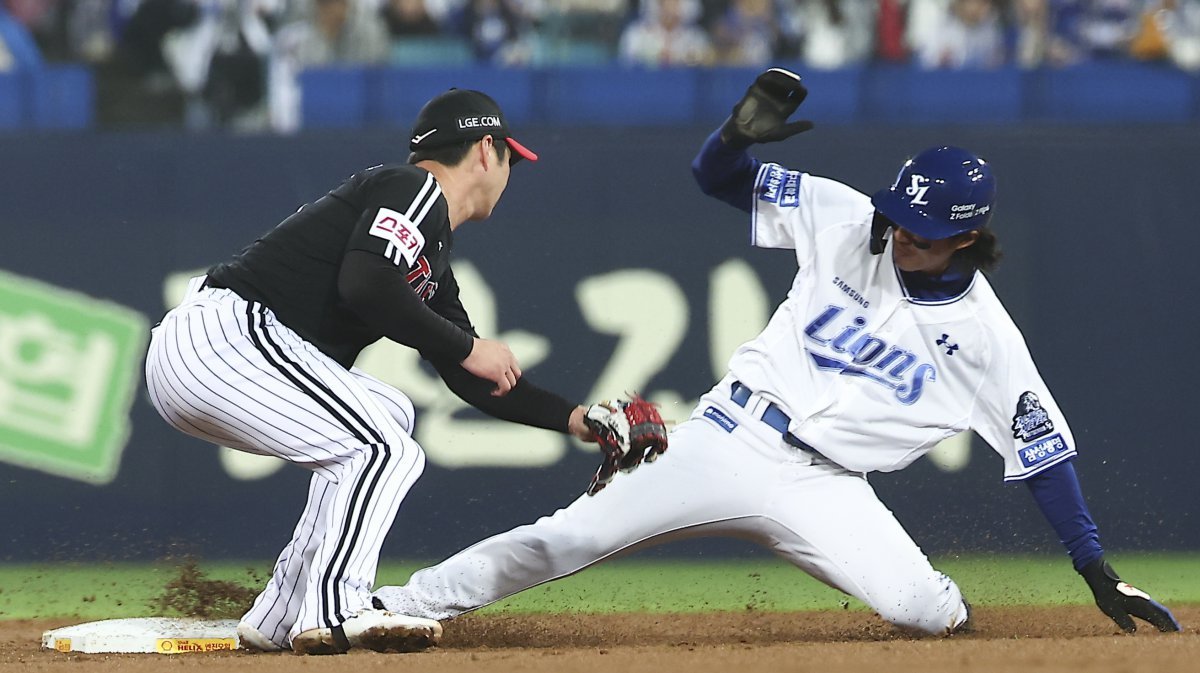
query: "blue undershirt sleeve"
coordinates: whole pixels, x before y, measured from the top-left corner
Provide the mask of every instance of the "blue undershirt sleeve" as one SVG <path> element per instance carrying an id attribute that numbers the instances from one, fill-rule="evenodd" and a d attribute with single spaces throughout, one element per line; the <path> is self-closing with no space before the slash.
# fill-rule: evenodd
<path id="1" fill-rule="evenodd" d="M 1076 571 L 1104 555 L 1099 542 L 1098 530 L 1086 506 L 1072 461 L 1068 460 L 1024 481 L 1043 514 L 1056 532 L 1071 558 Z"/>
<path id="2" fill-rule="evenodd" d="M 691 164 L 693 174 L 703 193 L 723 201 L 749 214 L 752 209 L 754 184 L 761 162 L 743 149 L 731 149 L 721 141 L 719 128 L 710 135 Z"/>

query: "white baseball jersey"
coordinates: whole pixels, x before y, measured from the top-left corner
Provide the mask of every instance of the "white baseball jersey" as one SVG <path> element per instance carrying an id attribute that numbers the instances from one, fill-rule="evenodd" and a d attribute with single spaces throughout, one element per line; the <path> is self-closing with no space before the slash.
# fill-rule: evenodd
<path id="1" fill-rule="evenodd" d="M 975 430 L 1003 457 L 1005 480 L 1022 480 L 1076 455 L 1070 428 L 1032 361 L 1022 335 L 980 272 L 962 295 L 932 302 L 910 296 L 893 264 L 891 251 L 871 256 L 866 250 L 874 209 L 868 196 L 836 181 L 764 163 L 757 176 L 751 242 L 758 247 L 794 249 L 799 268 L 787 297 L 760 336 L 740 347 L 729 362 L 735 379 L 779 405 L 791 417 L 790 432 L 848 470 L 889 472 L 907 466 L 944 439 L 967 429 Z"/>

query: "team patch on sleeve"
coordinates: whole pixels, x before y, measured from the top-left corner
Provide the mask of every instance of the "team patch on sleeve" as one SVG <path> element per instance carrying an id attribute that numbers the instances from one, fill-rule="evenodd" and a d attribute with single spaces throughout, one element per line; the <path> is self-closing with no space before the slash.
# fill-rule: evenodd
<path id="1" fill-rule="evenodd" d="M 1030 468 L 1054 459 L 1067 453 L 1070 449 L 1061 434 L 1056 433 L 1034 444 L 1021 448 L 1018 453 L 1024 467 Z"/>
<path id="2" fill-rule="evenodd" d="M 781 207 L 795 207 L 799 205 L 799 193 L 800 173 L 796 171 L 788 171 L 775 164 L 767 164 L 758 187 L 758 197 L 761 201 L 777 204 Z"/>
<path id="3" fill-rule="evenodd" d="M 402 213 L 386 208 L 379 208 L 368 234 L 386 241 L 388 245 L 384 253 L 392 262 L 407 269 L 415 263 L 425 243 L 424 237 L 415 223 Z M 408 262 L 402 265 L 401 260 Z"/>
<path id="4" fill-rule="evenodd" d="M 1045 436 L 1054 430 L 1054 424 L 1035 393 L 1027 391 L 1022 393 L 1017 403 L 1012 428 L 1014 438 L 1026 442 Z"/>

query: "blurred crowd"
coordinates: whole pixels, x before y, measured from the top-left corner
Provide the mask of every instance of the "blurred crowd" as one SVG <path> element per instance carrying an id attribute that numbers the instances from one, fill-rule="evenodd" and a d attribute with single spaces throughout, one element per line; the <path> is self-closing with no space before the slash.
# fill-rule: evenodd
<path id="1" fill-rule="evenodd" d="M 519 68 L 616 63 L 649 67 L 758 66 L 783 61 L 811 69 L 838 69 L 872 63 L 904 63 L 931 69 L 1058 67 L 1102 59 L 1157 61 L 1187 70 L 1200 70 L 1200 0 L 0 0 L 0 73 L 53 61 L 91 64 L 96 75 L 100 122 L 110 124 L 180 123 L 195 129 L 214 126 L 289 132 L 298 126 L 297 74 L 306 67 L 331 64 L 458 65 L 477 63 Z"/>

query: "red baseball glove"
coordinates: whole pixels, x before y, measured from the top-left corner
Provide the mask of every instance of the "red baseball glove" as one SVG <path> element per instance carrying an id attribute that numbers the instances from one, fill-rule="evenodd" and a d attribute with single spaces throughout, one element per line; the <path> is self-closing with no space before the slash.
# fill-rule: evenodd
<path id="1" fill-rule="evenodd" d="M 631 472 L 643 462 L 654 462 L 667 448 L 667 431 L 656 406 L 637 395 L 629 401 L 601 402 L 588 408 L 584 417 L 584 422 L 595 436 L 604 456 L 601 464 L 587 489 L 587 495 L 593 496 L 600 491 L 620 472 Z"/>

